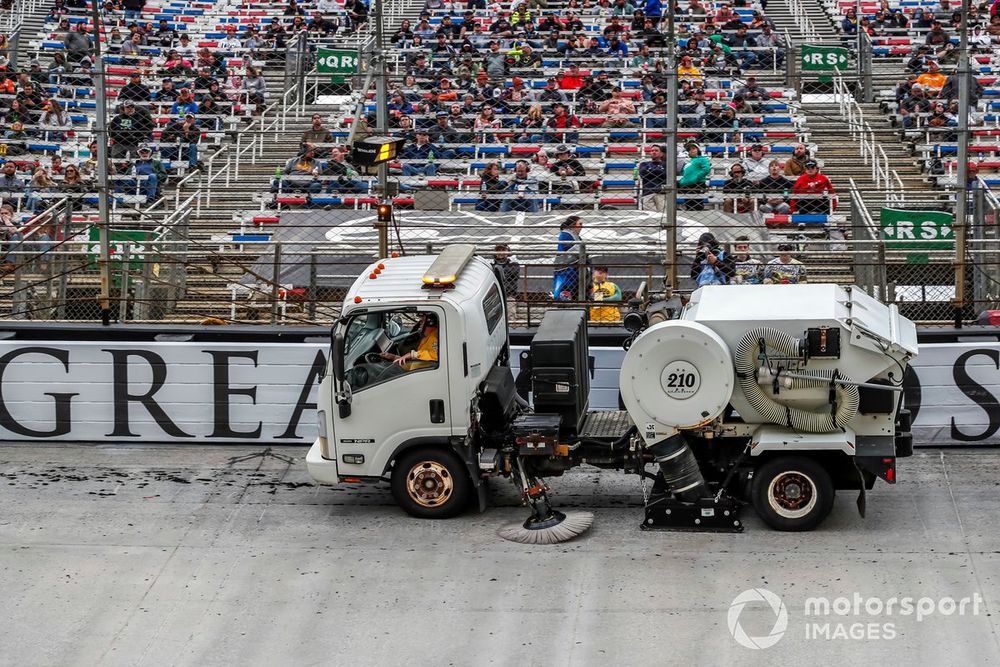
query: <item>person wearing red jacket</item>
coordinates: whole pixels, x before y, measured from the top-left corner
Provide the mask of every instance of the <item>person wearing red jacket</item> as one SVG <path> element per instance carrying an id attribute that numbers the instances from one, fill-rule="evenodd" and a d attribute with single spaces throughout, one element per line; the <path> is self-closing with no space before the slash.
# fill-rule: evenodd
<path id="1" fill-rule="evenodd" d="M 792 189 L 793 194 L 811 195 L 811 197 L 802 199 L 791 199 L 790 208 L 793 213 L 808 214 L 826 214 L 836 210 L 837 199 L 833 196 L 832 209 L 829 195 L 833 195 L 835 191 L 831 182 L 827 177 L 819 172 L 818 163 L 813 159 L 808 159 L 805 163 L 805 171 L 795 182 Z"/>

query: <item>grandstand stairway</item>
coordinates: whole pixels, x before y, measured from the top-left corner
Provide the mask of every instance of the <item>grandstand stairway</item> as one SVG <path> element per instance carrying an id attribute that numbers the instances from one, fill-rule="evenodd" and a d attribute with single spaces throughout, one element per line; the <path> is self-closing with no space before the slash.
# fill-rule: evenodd
<path id="1" fill-rule="evenodd" d="M 797 45 L 805 41 L 805 36 L 796 22 L 794 13 L 790 7 L 788 0 L 770 0 L 767 4 L 767 17 L 773 21 L 780 34 L 788 33 L 791 38 L 793 44 Z M 806 14 L 811 21 L 820 41 L 825 42 L 834 41 L 839 38 L 820 0 L 802 0 L 802 5 L 807 9 Z"/>

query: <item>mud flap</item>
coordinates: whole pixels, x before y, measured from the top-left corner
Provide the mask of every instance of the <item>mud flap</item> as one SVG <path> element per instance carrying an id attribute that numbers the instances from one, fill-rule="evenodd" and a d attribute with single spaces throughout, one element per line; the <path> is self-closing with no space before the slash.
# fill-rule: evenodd
<path id="1" fill-rule="evenodd" d="M 859 514 L 864 519 L 866 515 L 866 493 L 864 477 L 859 467 L 855 466 L 855 468 L 858 474 L 860 483 L 860 491 L 856 502 Z"/>

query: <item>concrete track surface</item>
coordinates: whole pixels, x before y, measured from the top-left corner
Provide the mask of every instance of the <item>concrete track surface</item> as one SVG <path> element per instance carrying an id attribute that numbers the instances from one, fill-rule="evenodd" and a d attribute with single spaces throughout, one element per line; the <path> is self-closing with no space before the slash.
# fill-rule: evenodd
<path id="1" fill-rule="evenodd" d="M 584 468 L 552 481 L 559 507 L 589 507 L 597 513 L 595 527 L 581 539 L 554 547 L 529 547 L 501 541 L 494 533 L 499 524 L 525 516 L 507 482 L 494 482 L 494 508 L 443 523 L 411 520 L 393 506 L 387 490 L 347 485 L 337 488 L 312 486 L 304 468 L 302 447 L 273 450 L 296 459 L 291 464 L 271 457 L 229 461 L 259 449 L 188 446 L 40 446 L 35 444 L 0 447 L 0 619 L 3 665 L 466 665 L 479 664 L 632 666 L 637 665 L 867 664 L 986 665 L 1000 662 L 1000 451 L 924 450 L 900 464 L 898 486 L 879 484 L 868 497 L 868 519 L 857 516 L 854 492 L 839 495 L 834 513 L 820 530 L 806 534 L 772 533 L 748 510 L 744 534 L 640 533 L 641 498 L 637 478 Z M 933 600 L 980 597 L 961 617 L 945 600 L 932 616 L 868 614 L 865 604 L 908 596 Z M 782 612 L 760 601 L 729 609 L 737 594 L 759 587 L 779 595 L 789 619 L 783 636 L 769 649 L 744 648 L 729 629 L 764 644 Z M 806 598 L 855 598 L 862 600 L 858 615 L 806 616 Z"/>

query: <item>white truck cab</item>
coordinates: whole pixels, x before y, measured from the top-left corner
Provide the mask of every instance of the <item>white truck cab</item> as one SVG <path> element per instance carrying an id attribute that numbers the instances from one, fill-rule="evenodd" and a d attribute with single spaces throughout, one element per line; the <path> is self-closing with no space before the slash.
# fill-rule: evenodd
<path id="1" fill-rule="evenodd" d="M 466 438 L 472 421 L 470 400 L 492 366 L 508 352 L 507 319 L 502 291 L 489 263 L 474 256 L 472 246 L 450 246 L 437 256 L 409 256 L 389 258 L 372 263 L 348 290 L 342 314 L 333 331 L 333 352 L 320 388 L 318 417 L 320 434 L 307 456 L 308 473 L 322 483 L 337 483 L 344 479 L 373 481 L 386 475 L 392 461 L 411 448 L 447 447 Z M 345 379 L 341 387 L 334 386 L 339 373 Z M 405 354 L 406 360 L 392 360 Z"/>

